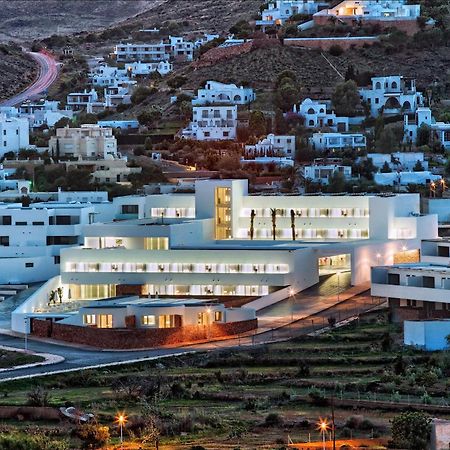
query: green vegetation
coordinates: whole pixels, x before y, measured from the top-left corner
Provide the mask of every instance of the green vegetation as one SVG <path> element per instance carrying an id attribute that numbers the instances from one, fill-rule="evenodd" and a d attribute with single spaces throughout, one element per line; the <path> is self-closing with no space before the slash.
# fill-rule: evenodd
<path id="1" fill-rule="evenodd" d="M 44 358 L 42 357 L 25 353 L 5 350 L 0 350 L 0 368 L 5 368 L 42 362 L 44 361 Z"/>
<path id="2" fill-rule="evenodd" d="M 98 427 L 108 427 L 112 440 L 117 442 L 117 427 L 113 426 L 116 413 L 124 410 L 130 419 L 124 430 L 126 439 L 150 444 L 171 445 L 175 448 L 188 448 L 194 444 L 217 449 L 226 444 L 248 449 L 283 442 L 288 433 L 294 441 L 306 441 L 309 433 L 316 439 L 315 422 L 319 416 L 330 416 L 329 400 L 333 396 L 336 409 L 337 437 L 390 436 L 391 419 L 395 442 L 400 442 L 409 431 L 405 428 L 403 418 L 394 418 L 411 404 L 438 407 L 443 404 L 449 384 L 450 360 L 446 353 L 426 353 L 410 349 L 406 351 L 397 345 L 399 334 L 397 328 L 387 325 L 382 311 L 363 316 L 358 323 L 314 337 L 302 337 L 286 342 L 247 349 L 236 349 L 182 356 L 114 368 L 84 371 L 77 373 L 52 376 L 36 380 L 42 392 L 51 392 L 48 402 L 51 406 L 72 405 L 95 414 L 99 426 L 84 429 L 91 436 L 103 433 Z M 4 405 L 23 405 L 29 396 L 29 382 L 21 380 L 2 384 L 8 394 L 0 403 Z M 418 418 L 415 442 L 420 442 L 424 435 Z M 74 424 L 74 443 L 83 435 Z M 355 416 L 353 411 L 363 410 L 364 416 Z M 385 404 L 398 412 L 385 412 Z"/>

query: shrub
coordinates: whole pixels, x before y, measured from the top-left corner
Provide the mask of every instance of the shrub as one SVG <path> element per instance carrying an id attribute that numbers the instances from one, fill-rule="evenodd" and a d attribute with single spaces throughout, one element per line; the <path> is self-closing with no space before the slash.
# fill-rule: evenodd
<path id="1" fill-rule="evenodd" d="M 334 45 L 332 45 L 329 50 L 329 54 L 336 57 L 341 55 L 344 53 L 344 49 L 340 46 L 336 44 Z"/>
<path id="2" fill-rule="evenodd" d="M 41 407 L 45 407 L 49 405 L 50 401 L 50 396 L 47 390 L 40 386 L 35 386 L 27 395 L 27 404 L 30 406 Z"/>
<path id="3" fill-rule="evenodd" d="M 104 447 L 109 441 L 110 437 L 109 428 L 105 426 L 101 426 L 96 424 L 86 424 L 81 427 L 78 431 L 78 436 L 83 443 L 82 446 L 83 449 L 95 449 Z"/>
<path id="4" fill-rule="evenodd" d="M 271 427 L 272 426 L 280 426 L 283 424 L 283 420 L 281 416 L 280 416 L 276 413 L 270 413 L 266 416 L 264 424 L 267 426 Z"/>

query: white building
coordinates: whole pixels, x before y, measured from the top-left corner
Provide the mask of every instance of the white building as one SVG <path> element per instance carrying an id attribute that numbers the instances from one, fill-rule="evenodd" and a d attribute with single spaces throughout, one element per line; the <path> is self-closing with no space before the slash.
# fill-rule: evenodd
<path id="1" fill-rule="evenodd" d="M 0 156 L 2 156 L 9 151 L 17 152 L 21 149 L 25 149 L 29 147 L 29 124 L 27 119 L 21 118 L 8 118 L 4 115 L 0 114 Z"/>
<path id="2" fill-rule="evenodd" d="M 137 129 L 139 128 L 139 124 L 138 120 L 131 119 L 129 120 L 102 120 L 97 122 L 97 125 L 101 127 L 102 128 L 115 128 L 120 130 Z"/>
<path id="3" fill-rule="evenodd" d="M 245 145 L 245 158 L 272 157 L 287 157 L 292 159 L 295 158 L 296 146 L 296 140 L 295 136 L 289 135 L 279 135 L 269 134 L 266 138 L 262 139 L 254 145 Z"/>
<path id="4" fill-rule="evenodd" d="M 449 346 L 447 340 L 447 336 L 450 336 L 450 319 L 446 320 L 434 320 L 430 319 L 421 321 L 417 320 L 405 320 L 404 325 L 404 344 L 408 346 L 413 346 L 424 350 L 431 351 L 446 350 Z"/>
<path id="5" fill-rule="evenodd" d="M 427 185 L 432 182 L 436 182 L 440 181 L 442 177 L 440 175 L 436 175 L 428 171 L 422 171 L 418 172 L 414 171 L 395 171 L 390 173 L 376 173 L 374 176 L 374 181 L 378 184 L 384 186 L 407 186 L 410 184 Z"/>
<path id="6" fill-rule="evenodd" d="M 304 179 L 310 180 L 315 182 L 319 182 L 325 185 L 329 185 L 329 180 L 331 176 L 337 173 L 342 174 L 345 180 L 350 180 L 352 176 L 352 170 L 351 166 L 346 166 L 334 164 L 311 164 L 313 165 L 303 166 L 301 170 L 303 175 Z"/>
<path id="7" fill-rule="evenodd" d="M 88 91 L 85 89 L 84 91 L 79 93 L 76 92 L 67 94 L 67 107 L 74 111 L 87 110 L 92 109 L 92 105 L 96 105 L 100 103 L 98 95 L 95 89 Z"/>
<path id="8" fill-rule="evenodd" d="M 420 256 L 420 262 L 376 267 L 372 268 L 372 295 L 387 298 L 389 302 L 393 321 L 398 322 L 405 320 L 421 320 L 450 318 L 450 241 L 445 239 L 434 239 L 422 241 Z"/>
<path id="9" fill-rule="evenodd" d="M 68 157 L 97 157 L 106 158 L 107 155 L 117 155 L 117 141 L 112 132 L 112 128 L 101 128 L 100 126 L 91 124 L 85 124 L 78 128 L 57 128 L 56 135 L 51 137 L 49 143 L 49 152 L 55 156 Z"/>
<path id="10" fill-rule="evenodd" d="M 423 125 L 426 125 L 434 135 L 433 137 L 439 141 L 446 150 L 450 149 L 450 123 L 438 122 L 435 120 L 429 107 L 419 107 L 414 115 L 404 114 L 404 142 L 417 144 L 417 136 L 419 128 Z"/>
<path id="11" fill-rule="evenodd" d="M 420 248 L 420 240 L 437 237 L 437 217 L 420 215 L 420 198 L 418 194 L 384 195 L 253 196 L 248 194 L 248 182 L 244 180 L 206 180 L 197 182 L 195 194 L 136 196 L 115 198 L 113 203 L 114 221 L 85 226 L 83 230 L 85 239 L 83 248 L 70 248 L 61 253 L 61 276 L 51 280 L 42 288 L 43 298 L 47 298 L 48 290 L 59 286 L 71 294 L 70 301 L 82 302 L 122 295 L 156 296 L 162 298 L 258 297 L 248 306 L 261 308 L 286 298 L 319 282 L 319 273 L 335 269 L 337 262 L 351 272 L 352 285 L 369 281 L 371 267 L 382 257 L 380 262 L 391 264 L 406 244 L 411 250 Z M 25 302 L 13 318 L 13 329 L 20 331 L 24 326 L 24 315 L 35 313 L 34 304 Z M 274 210 L 276 227 L 272 229 Z"/>
<path id="12" fill-rule="evenodd" d="M 256 25 L 260 26 L 264 29 L 271 26 L 282 26 L 293 16 L 298 14 L 305 15 L 311 15 L 317 12 L 321 8 L 328 6 L 328 3 L 323 1 L 309 0 L 273 0 L 268 3 L 268 7 L 262 12 L 262 19 L 256 21 Z"/>
<path id="13" fill-rule="evenodd" d="M 194 48 L 197 49 L 206 44 L 216 39 L 219 39 L 221 35 L 217 34 L 211 34 L 205 33 L 201 38 L 197 39 L 194 43 Z"/>
<path id="14" fill-rule="evenodd" d="M 162 61 L 177 60 L 192 61 L 194 52 L 194 43 L 189 41 L 185 41 L 183 37 L 179 37 L 169 36 L 168 41 L 161 41 L 157 43 L 122 43 L 115 46 L 114 53 L 115 57 L 118 62 L 122 62 L 141 61 L 145 62 L 152 61 Z"/>
<path id="15" fill-rule="evenodd" d="M 334 17 L 342 21 L 347 22 L 356 20 L 365 21 L 373 21 L 391 23 L 395 26 L 395 22 L 402 21 L 416 21 L 421 13 L 421 8 L 419 4 L 414 5 L 410 4 L 406 4 L 406 0 L 386 0 L 382 1 L 376 0 L 346 0 L 331 8 L 320 11 L 314 15 L 314 19 L 317 24 L 321 25 L 325 24 L 330 17 Z"/>
<path id="16" fill-rule="evenodd" d="M 367 153 L 367 159 L 372 159 L 372 164 L 379 169 L 383 168 L 387 164 L 392 171 L 412 171 L 418 162 L 421 164 L 426 172 L 428 169 L 428 161 L 426 161 L 423 152 L 395 152 L 390 154 L 378 153 Z"/>
<path id="17" fill-rule="evenodd" d="M 0 204 L 0 283 L 26 283 L 44 281 L 60 273 L 60 249 L 70 246 L 77 246 L 83 243 L 82 228 L 93 221 L 95 209 L 92 204 L 49 202 L 45 203 L 35 203 L 28 207 L 23 207 L 19 204 Z"/>
<path id="18" fill-rule="evenodd" d="M 222 104 L 243 105 L 248 104 L 255 100 L 256 96 L 252 88 L 246 88 L 242 86 L 239 87 L 234 84 L 226 84 L 215 81 L 207 81 L 205 87 L 199 90 L 196 98 L 191 101 L 194 106 L 202 106 L 210 104 Z"/>
<path id="19" fill-rule="evenodd" d="M 343 149 L 349 148 L 358 149 L 362 149 L 366 147 L 366 137 L 361 133 L 314 133 L 309 140 L 310 144 L 314 149 L 324 151 L 322 150 Z"/>
<path id="20" fill-rule="evenodd" d="M 298 107 L 294 104 L 293 112 L 304 118 L 305 123 L 303 124 L 308 128 L 322 128 L 327 127 L 334 131 L 345 132 L 349 130 L 349 117 L 338 117 L 331 108 L 331 101 L 322 100 L 318 101 L 307 98 Z"/>
<path id="21" fill-rule="evenodd" d="M 11 194 L 16 193 L 17 197 L 24 195 L 28 195 L 31 189 L 31 181 L 22 179 L 18 179 L 14 178 L 17 168 L 4 168 L 2 163 L 0 166 L 0 191 L 2 192 L 7 191 Z"/>
<path id="22" fill-rule="evenodd" d="M 195 139 L 200 141 L 217 140 L 235 140 L 237 131 L 237 106 L 197 106 L 193 108 L 193 119 L 189 126 L 181 131 L 181 136 L 184 138 Z"/>
<path id="23" fill-rule="evenodd" d="M 386 115 L 391 115 L 407 113 L 415 113 L 419 106 L 423 106 L 423 95 L 416 90 L 416 79 L 408 78 L 401 76 L 386 76 L 384 77 L 376 77 L 372 78 L 372 84 L 371 88 L 364 88 L 360 89 L 360 96 L 362 101 L 367 103 L 370 108 L 372 117 L 377 117 L 381 114 Z"/>

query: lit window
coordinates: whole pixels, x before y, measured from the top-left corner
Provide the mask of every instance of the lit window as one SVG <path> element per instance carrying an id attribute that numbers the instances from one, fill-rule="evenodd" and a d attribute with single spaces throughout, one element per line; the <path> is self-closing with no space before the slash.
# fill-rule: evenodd
<path id="1" fill-rule="evenodd" d="M 222 311 L 215 311 L 214 316 L 214 321 L 217 322 L 221 322 L 223 319 L 223 315 Z"/>
<path id="2" fill-rule="evenodd" d="M 96 323 L 96 316 L 93 314 L 87 314 L 83 316 L 83 323 L 86 325 L 95 325 Z"/>
<path id="3" fill-rule="evenodd" d="M 102 314 L 98 316 L 99 321 L 98 326 L 100 328 L 112 328 L 113 326 L 113 322 L 112 315 L 110 314 Z"/>
<path id="4" fill-rule="evenodd" d="M 145 315 L 141 317 L 141 324 L 147 326 L 155 326 L 156 324 L 156 320 L 154 315 Z"/>

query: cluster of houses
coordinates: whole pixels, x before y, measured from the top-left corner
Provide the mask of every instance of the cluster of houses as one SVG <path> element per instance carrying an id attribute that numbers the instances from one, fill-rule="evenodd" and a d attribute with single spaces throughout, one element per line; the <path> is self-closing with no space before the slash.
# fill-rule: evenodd
<path id="1" fill-rule="evenodd" d="M 301 22 L 306 23 L 310 22 L 310 26 L 322 26 L 336 21 L 352 25 L 359 24 L 376 24 L 383 29 L 394 26 L 411 33 L 417 30 L 417 19 L 421 13 L 421 8 L 419 4 L 409 4 L 404 0 L 387 0 L 383 1 L 375 0 L 345 0 L 332 7 L 328 1 L 314 0 L 270 0 L 267 7 L 262 11 L 261 19 L 256 21 L 256 25 L 264 30 L 285 25 L 289 21 Z M 305 29 L 301 23 L 298 29 Z"/>

